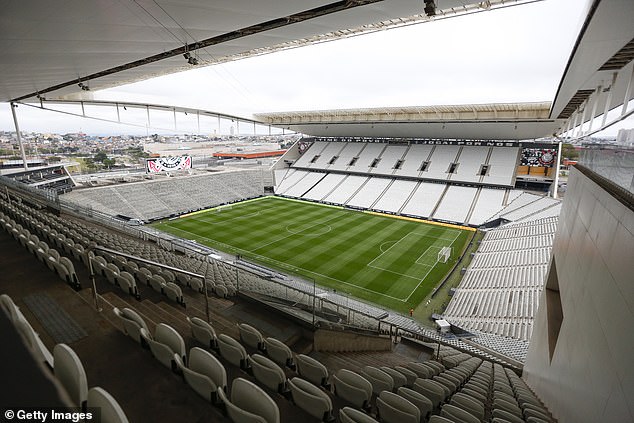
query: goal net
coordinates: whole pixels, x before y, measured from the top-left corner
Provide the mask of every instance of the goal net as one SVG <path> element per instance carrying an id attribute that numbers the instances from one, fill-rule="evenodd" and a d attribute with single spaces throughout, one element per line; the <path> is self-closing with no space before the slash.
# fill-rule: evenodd
<path id="1" fill-rule="evenodd" d="M 449 259 L 451 256 L 451 247 L 442 247 L 440 251 L 438 253 L 438 262 L 442 263 L 446 263 Z"/>
<path id="2" fill-rule="evenodd" d="M 230 204 L 228 205 L 220 206 L 215 209 L 215 213 L 220 213 L 223 211 L 231 210 L 232 209 L 232 205 Z"/>

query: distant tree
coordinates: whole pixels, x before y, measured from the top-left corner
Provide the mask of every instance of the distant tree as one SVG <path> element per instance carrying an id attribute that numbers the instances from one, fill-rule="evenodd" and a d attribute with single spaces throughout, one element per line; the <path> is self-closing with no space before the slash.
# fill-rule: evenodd
<path id="1" fill-rule="evenodd" d="M 578 159 L 579 155 L 578 151 L 577 151 L 573 145 L 568 143 L 564 143 L 562 146 L 562 161 L 565 157 L 566 158 L 570 160 L 574 160 Z"/>
<path id="2" fill-rule="evenodd" d="M 95 162 L 99 162 L 103 163 L 104 161 L 104 160 L 108 159 L 107 155 L 104 151 L 98 150 L 94 156 L 93 159 Z"/>
<path id="3" fill-rule="evenodd" d="M 102 162 L 105 167 L 109 168 L 113 167 L 116 163 L 116 159 L 114 158 L 107 158 L 102 161 Z"/>
<path id="4" fill-rule="evenodd" d="M 89 171 L 92 171 L 96 169 L 97 167 L 95 163 L 93 158 L 85 158 L 84 161 L 84 163 L 86 167 Z"/>

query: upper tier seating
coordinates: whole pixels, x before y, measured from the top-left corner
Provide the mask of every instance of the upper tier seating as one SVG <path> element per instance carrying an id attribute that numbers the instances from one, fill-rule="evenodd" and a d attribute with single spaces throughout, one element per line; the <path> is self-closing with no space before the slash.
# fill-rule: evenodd
<path id="1" fill-rule="evenodd" d="M 75 190 L 62 196 L 60 201 L 93 209 L 112 216 L 122 215 L 147 221 L 246 199 L 257 197 L 263 195 L 262 172 L 253 170 L 232 171 L 180 177 L 94 188 Z"/>
<path id="2" fill-rule="evenodd" d="M 519 147 L 502 147 L 446 145 L 369 143 L 357 142 L 316 141 L 292 166 L 296 169 L 304 169 L 417 178 L 433 180 L 512 186 L 514 182 L 514 176 L 519 153 Z M 450 167 L 454 167 L 454 171 L 450 173 Z M 284 194 L 285 188 L 278 192 Z"/>

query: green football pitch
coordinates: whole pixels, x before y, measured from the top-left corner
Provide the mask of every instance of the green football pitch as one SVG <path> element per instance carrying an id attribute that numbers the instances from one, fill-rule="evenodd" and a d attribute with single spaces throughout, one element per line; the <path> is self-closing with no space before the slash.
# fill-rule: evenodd
<path id="1" fill-rule="evenodd" d="M 315 280 L 317 284 L 402 312 L 418 305 L 449 271 L 462 251 L 471 233 L 464 230 L 312 203 L 273 197 L 265 197 L 197 213 L 177 219 L 153 224 L 158 229 L 229 253 L 236 254 L 269 267 Z M 442 247 L 451 247 L 452 253 L 448 263 L 438 263 L 438 254 Z"/>

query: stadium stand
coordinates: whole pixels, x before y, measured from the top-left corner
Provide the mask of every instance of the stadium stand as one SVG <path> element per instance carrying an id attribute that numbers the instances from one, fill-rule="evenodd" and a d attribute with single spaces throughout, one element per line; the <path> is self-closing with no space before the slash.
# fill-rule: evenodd
<path id="1" fill-rule="evenodd" d="M 71 191 L 75 185 L 72 179 L 68 173 L 64 165 L 46 165 L 37 167 L 27 170 L 17 169 L 5 174 L 8 177 L 16 181 L 30 186 L 35 188 L 52 190 L 60 194 Z"/>
<path id="2" fill-rule="evenodd" d="M 558 215 L 559 201 L 531 194 L 518 198 L 522 192 L 512 189 L 520 147 L 427 144 L 348 141 L 317 141 L 287 169 L 276 170 L 276 194 L 291 197 L 409 216 L 478 227 L 488 222 L 526 221 Z M 541 200 L 528 208 L 526 204 Z M 379 175 L 392 178 L 369 177 Z"/>
<path id="3" fill-rule="evenodd" d="M 349 175 L 327 196 L 324 199 L 325 202 L 339 204 L 345 204 L 350 198 L 350 197 L 356 193 L 358 189 L 364 185 L 368 179 L 368 177 L 353 175 Z"/>
<path id="4" fill-rule="evenodd" d="M 361 143 L 347 143 L 344 147 L 339 153 L 339 158 L 332 164 L 328 166 L 328 170 L 332 170 L 345 171 L 349 169 L 350 165 L 354 158 L 358 156 L 365 146 L 365 144 Z"/>
<path id="5" fill-rule="evenodd" d="M 458 166 L 456 166 L 455 173 L 449 174 L 448 178 L 455 181 L 474 183 L 480 182 L 481 178 L 482 166 L 487 163 L 487 157 L 490 153 L 491 147 L 473 146 L 464 146 L 460 149 L 460 153 L 457 160 Z"/>
<path id="6" fill-rule="evenodd" d="M 477 193 L 477 188 L 471 187 L 453 185 L 449 185 L 443 196 L 441 201 L 432 216 L 433 218 L 452 222 L 465 222 L 469 214 L 471 205 Z"/>
<path id="7" fill-rule="evenodd" d="M 375 167 L 371 169 L 371 173 L 382 174 L 392 174 L 396 167 L 398 161 L 400 161 L 406 152 L 409 146 L 397 145 L 387 145 L 380 157 L 380 161 L 378 163 Z"/>
<path id="8" fill-rule="evenodd" d="M 407 152 L 403 158 L 403 162 L 400 168 L 394 171 L 394 175 L 416 177 L 421 176 L 421 168 L 424 162 L 428 160 L 429 155 L 433 148 L 431 145 L 423 145 L 415 144 L 410 146 Z"/>
<path id="9" fill-rule="evenodd" d="M 475 204 L 473 205 L 473 209 L 467 222 L 469 225 L 479 226 L 486 222 L 489 218 L 503 207 L 505 197 L 508 191 L 506 190 L 486 188 L 482 187 L 479 191 Z"/>
<path id="10" fill-rule="evenodd" d="M 301 197 L 321 180 L 325 177 L 325 173 L 312 172 L 308 172 L 304 177 L 292 186 L 287 189 L 284 194 L 293 197 Z"/>
<path id="11" fill-rule="evenodd" d="M 329 194 L 346 178 L 346 174 L 341 174 L 329 173 L 322 179 L 310 190 L 302 197 L 304 198 L 316 201 L 320 201 Z"/>
<path id="12" fill-rule="evenodd" d="M 423 177 L 430 179 L 441 180 L 446 180 L 450 175 L 449 170 L 451 163 L 457 163 L 456 160 L 460 147 L 456 146 L 435 146 L 429 159 L 429 164 L 427 168 L 423 173 Z"/>
<path id="13" fill-rule="evenodd" d="M 149 221 L 224 204 L 257 197 L 263 195 L 262 176 L 261 171 L 246 170 L 242 171 L 229 171 L 218 173 L 208 173 L 135 183 L 75 190 L 62 196 L 60 201 L 93 209 L 112 216 L 121 215 L 145 221 Z"/>
<path id="14" fill-rule="evenodd" d="M 374 204 L 391 182 L 392 180 L 384 178 L 371 177 L 345 204 L 354 207 L 365 209 L 371 209 L 373 204 Z"/>
<path id="15" fill-rule="evenodd" d="M 223 389 L 206 388 L 203 392 L 207 401 L 213 402 L 212 392 L 217 392 L 219 401 L 232 408 L 235 415 L 267 415 L 269 410 L 279 409 L 280 421 L 297 421 L 296 418 L 305 419 L 299 413 L 307 413 L 312 416 L 317 416 L 321 413 L 327 421 L 329 416 L 344 415 L 346 407 L 353 405 L 362 408 L 373 416 L 382 409 L 385 417 L 394 412 L 398 415 L 406 409 L 408 413 L 416 415 L 414 408 L 403 401 L 410 403 L 418 410 L 427 410 L 424 415 L 429 415 L 428 405 L 431 400 L 425 400 L 423 387 L 424 381 L 428 380 L 436 386 L 442 386 L 442 399 L 436 402 L 436 406 L 430 413 L 435 416 L 447 414 L 451 411 L 465 416 L 475 411 L 469 399 L 454 396 L 467 387 L 460 389 L 454 380 L 458 376 L 463 382 L 469 380 L 470 376 L 482 366 L 482 371 L 490 372 L 493 367 L 490 363 L 474 357 L 467 353 L 457 351 L 445 345 L 439 349 L 439 358 L 443 365 L 426 362 L 425 371 L 414 378 L 409 386 L 414 391 L 402 400 L 384 392 L 384 388 L 394 385 L 395 378 L 386 371 L 378 368 L 379 364 L 348 368 L 342 367 L 330 370 L 313 357 L 298 354 L 296 358 L 299 364 L 297 376 L 313 378 L 305 365 L 312 363 L 310 368 L 318 369 L 321 365 L 325 372 L 313 379 L 319 386 L 333 386 L 334 394 L 327 389 L 317 388 L 325 394 L 319 394 L 307 385 L 295 380 L 295 390 L 292 394 L 296 405 L 289 404 L 283 397 L 274 395 L 270 377 L 265 375 L 279 373 L 265 370 L 274 368 L 265 366 L 254 379 L 239 368 L 248 369 L 248 364 L 258 359 L 258 364 L 269 364 L 265 357 L 257 358 L 260 353 L 255 354 L 252 347 L 244 346 L 234 337 L 238 335 L 234 332 L 230 335 L 221 331 L 218 337 L 232 347 L 232 351 L 242 350 L 237 361 L 234 354 L 227 351 L 218 353 L 211 351 L 226 370 L 227 378 L 227 395 Z M 212 271 L 214 284 L 222 280 L 231 281 L 234 272 L 228 271 L 223 264 L 215 261 L 209 262 L 205 265 L 201 262 L 163 250 L 159 245 L 153 246 L 105 231 L 101 231 L 93 226 L 87 226 L 72 219 L 60 219 L 41 211 L 37 211 L 22 204 L 10 205 L 2 201 L 3 210 L 8 209 L 17 216 L 32 223 L 41 220 L 66 233 L 71 234 L 70 230 L 64 231 L 64 227 L 72 227 L 78 242 L 96 238 L 114 247 L 137 250 L 162 262 L 167 261 L 171 262 L 178 261 L 189 269 L 199 269 L 196 264 Z M 152 349 L 153 354 L 169 369 L 180 369 L 183 374 L 187 373 L 185 366 L 192 366 L 192 363 L 186 363 L 184 357 L 184 348 L 180 338 L 191 330 L 186 318 L 172 312 L 172 316 L 169 321 L 161 321 L 161 317 L 166 315 L 152 312 L 143 305 L 143 313 L 138 313 L 131 308 L 124 309 L 118 314 L 131 316 L 123 321 L 137 322 L 132 329 L 125 329 L 129 334 L 138 332 L 137 341 Z M 248 390 L 251 399 L 254 395 L 263 401 L 241 402 L 237 393 L 234 400 L 234 391 L 241 383 L 240 378 L 251 381 Z M 161 354 L 162 350 L 168 351 L 166 346 L 173 343 L 167 339 L 163 340 L 163 335 L 159 336 L 159 328 L 170 327 L 168 338 L 173 338 L 178 340 L 170 350 L 178 349 L 180 357 L 172 362 L 173 354 Z M 447 343 L 460 346 L 463 351 L 470 350 L 475 353 L 479 350 L 458 340 L 448 340 Z M 149 322 L 148 315 L 156 316 L 151 323 L 157 327 L 156 337 L 150 337 L 147 329 Z M 169 273 L 151 267 L 147 269 L 153 274 L 161 274 L 166 281 L 170 279 Z M 256 278 L 242 280 L 246 285 L 266 286 Z M 471 385 L 471 398 L 475 398 L 478 394 L 476 390 L 479 384 L 475 379 Z M 364 319 L 358 319 L 357 323 L 362 326 L 372 327 L 377 322 L 370 319 L 365 324 Z M 277 361 L 289 362 L 288 352 L 278 355 Z M 410 373 L 405 369 L 400 383 L 408 384 L 407 378 Z M 491 399 L 495 392 L 488 387 L 483 395 Z M 207 336 L 202 344 L 206 349 L 213 345 Z M 400 373 L 399 366 L 388 367 L 391 371 Z M 115 258 L 105 255 L 106 261 L 116 263 Z M 288 420 L 289 413 L 288 406 L 292 409 L 291 413 L 295 420 Z M 390 316 L 386 320 L 396 322 L 397 316 Z M 193 290 L 187 295 L 199 295 L 198 291 Z M 276 383 L 278 387 L 285 379 L 278 379 Z M 376 397 L 384 398 L 383 403 L 377 401 Z M 202 368 L 198 367 L 193 372 L 202 372 Z M 266 345 L 276 344 L 267 339 Z M 438 338 L 431 330 L 430 336 Z M 3 213 L 4 222 L 9 222 Z M 332 375 L 332 384 L 327 376 Z M 410 365 L 421 369 L 420 365 Z M 222 377 L 218 383 L 222 386 Z M 398 409 L 399 403 L 404 409 Z M 463 394 L 470 394 L 468 389 Z M 523 415 L 522 408 L 518 414 Z M 416 398 L 418 398 L 418 403 L 413 402 Z M 251 326 L 243 325 L 244 329 Z M 230 330 L 228 326 L 223 330 Z M 412 321 L 407 319 L 412 326 Z M 421 404 L 420 408 L 415 404 Z M 544 410 L 548 416 L 548 410 Z M 113 301 L 113 297 L 108 297 Z"/>
<path id="16" fill-rule="evenodd" d="M 488 184 L 506 184 L 510 182 L 513 183 L 515 173 L 519 159 L 520 149 L 512 147 L 498 147 L 496 148 L 492 148 L 487 164 L 489 165 L 488 172 L 483 178 L 481 182 Z"/>
<path id="17" fill-rule="evenodd" d="M 375 174 L 387 176 L 389 175 L 436 180 L 511 186 L 513 183 L 519 147 L 500 147 L 414 144 L 409 145 L 381 143 L 322 141 L 315 141 L 309 149 L 293 164 L 293 168 Z M 450 167 L 455 168 L 451 172 Z"/>
<path id="18" fill-rule="evenodd" d="M 558 218 L 550 217 L 526 222 L 512 223 L 487 231 L 461 282 L 443 315 L 449 321 L 468 330 L 495 334 L 523 341 L 529 341 L 532 333 L 533 322 L 539 303 L 538 299 L 544 284 Z"/>
<path id="19" fill-rule="evenodd" d="M 431 216 L 435 209 L 437 204 L 446 189 L 446 185 L 438 183 L 421 182 L 401 211 L 401 213 L 405 215 L 416 216 L 427 218 Z"/>
<path id="20" fill-rule="evenodd" d="M 394 179 L 385 192 L 374 205 L 373 208 L 377 210 L 394 213 L 398 213 L 412 194 L 418 183 L 414 181 L 402 180 Z"/>
<path id="21" fill-rule="evenodd" d="M 280 194 L 284 194 L 287 190 L 291 188 L 302 179 L 309 174 L 309 172 L 300 170 L 293 169 L 287 173 L 282 181 L 278 183 L 277 189 Z"/>

